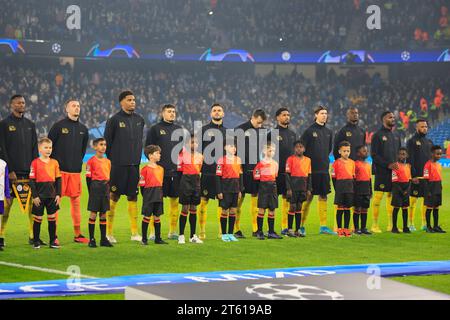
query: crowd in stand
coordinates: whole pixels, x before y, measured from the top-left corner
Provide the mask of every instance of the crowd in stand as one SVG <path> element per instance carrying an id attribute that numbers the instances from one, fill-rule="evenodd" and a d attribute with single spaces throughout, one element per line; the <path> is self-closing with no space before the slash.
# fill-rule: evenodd
<path id="1" fill-rule="evenodd" d="M 378 4 L 381 9 L 381 30 L 376 30 L 372 32 L 361 32 L 361 48 L 378 50 L 382 49 L 397 48 L 427 48 L 435 46 L 443 46 L 448 45 L 450 38 L 450 29 L 449 20 L 450 16 L 448 10 L 450 2 L 443 0 L 432 1 L 410 0 L 374 1 L 364 1 L 360 1 L 366 5 Z"/>
<path id="2" fill-rule="evenodd" d="M 357 37 L 361 40 L 360 48 L 367 49 L 430 47 L 446 44 L 450 39 L 448 0 L 425 1 L 421 0 L 372 1 L 362 0 L 285 0 L 281 1 L 251 0 L 102 0 L 95 1 L 81 0 L 76 1 L 81 10 L 81 30 L 69 30 L 66 25 L 66 19 L 71 15 L 66 13 L 67 6 L 74 4 L 68 0 L 21 0 L 19 6 L 15 0 L 3 0 L 0 15 L 0 37 L 23 39 L 94 41 L 103 41 L 152 44 L 157 45 L 214 47 L 226 48 L 237 47 L 260 49 L 270 48 L 309 49 L 343 49 L 347 43 L 348 38 Z M 381 7 L 381 30 L 367 30 L 365 21 L 369 16 L 366 12 L 367 6 L 377 4 Z M 354 35 L 351 31 L 353 21 L 362 25 L 354 27 Z"/>
<path id="3" fill-rule="evenodd" d="M 28 105 L 28 116 L 34 121 L 40 134 L 45 136 L 53 123 L 63 116 L 63 103 L 69 98 L 76 98 L 80 100 L 83 111 L 80 119 L 90 128 L 95 128 L 119 110 L 117 99 L 119 92 L 125 88 L 131 88 L 137 97 L 137 112 L 143 114 L 148 124 L 158 122 L 160 106 L 170 102 L 178 107 L 178 122 L 189 130 L 193 130 L 193 121 L 199 120 L 207 123 L 211 105 L 216 102 L 223 104 L 227 113 L 247 121 L 252 110 L 260 108 L 266 111 L 270 116 L 268 124 L 273 124 L 276 110 L 285 106 L 289 107 L 292 114 L 291 128 L 300 134 L 311 121 L 311 110 L 319 103 L 327 105 L 330 112 L 329 127 L 337 131 L 345 121 L 345 111 L 351 104 L 360 108 L 361 125 L 370 132 L 379 127 L 379 119 L 373 116 L 388 108 L 395 111 L 399 123 L 397 127 L 407 133 L 414 126 L 408 126 L 408 122 L 413 122 L 415 117 L 425 117 L 437 121 L 438 109 L 449 111 L 447 90 L 450 86 L 450 78 L 420 75 L 414 77 L 404 76 L 401 81 L 392 80 L 389 84 L 377 74 L 370 76 L 362 69 L 352 69 L 345 75 L 337 75 L 334 71 L 330 71 L 323 77 L 314 82 L 295 71 L 290 74 L 283 75 L 273 72 L 263 76 L 249 71 L 236 72 L 225 67 L 212 69 L 205 66 L 191 70 L 139 68 L 133 69 L 80 67 L 73 69 L 69 66 L 35 66 L 10 63 L 0 66 L 0 114 L 3 119 L 8 113 L 8 98 L 17 92 L 26 96 Z M 437 101 L 437 92 L 443 95 Z"/>

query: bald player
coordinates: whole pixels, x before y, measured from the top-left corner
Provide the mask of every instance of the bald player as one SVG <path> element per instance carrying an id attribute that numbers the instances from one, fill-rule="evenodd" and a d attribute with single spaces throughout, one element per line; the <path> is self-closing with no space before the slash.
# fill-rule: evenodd
<path id="1" fill-rule="evenodd" d="M 333 154 L 335 159 L 336 160 L 340 158 L 339 147 L 340 144 L 345 141 L 349 142 L 351 150 L 349 158 L 356 162 L 357 158 L 357 147 L 365 144 L 366 131 L 364 130 L 358 125 L 359 121 L 359 112 L 358 108 L 354 107 L 349 107 L 346 114 L 347 120 L 346 125 L 339 130 L 335 137 L 334 142 Z M 337 230 L 336 224 L 334 232 Z"/>
<path id="2" fill-rule="evenodd" d="M 339 130 L 335 137 L 334 141 L 334 145 L 333 154 L 335 159 L 340 158 L 339 150 L 339 146 L 341 142 L 346 141 L 351 144 L 351 152 L 349 158 L 355 161 L 357 160 L 357 155 L 356 148 L 365 144 L 365 140 L 366 132 L 358 125 L 359 119 L 359 112 L 358 108 L 354 107 L 350 107 L 347 111 L 346 115 L 347 117 L 347 124 Z"/>

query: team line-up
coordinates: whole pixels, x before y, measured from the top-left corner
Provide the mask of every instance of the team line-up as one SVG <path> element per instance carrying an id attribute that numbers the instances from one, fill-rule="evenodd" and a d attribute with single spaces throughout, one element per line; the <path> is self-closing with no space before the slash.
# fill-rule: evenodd
<path id="1" fill-rule="evenodd" d="M 433 144 L 427 137 L 428 127 L 426 120 L 417 120 L 415 134 L 403 148 L 394 128 L 396 115 L 389 111 L 382 112 L 380 119 L 383 126 L 372 136 L 371 148 L 372 166 L 367 161 L 369 150 L 365 143 L 366 134 L 358 125 L 358 108 L 348 108 L 347 123 L 333 138 L 332 131 L 326 126 L 328 115 L 326 106 L 317 106 L 314 111 L 314 122 L 299 138 L 289 127 L 291 115 L 287 107 L 276 111 L 277 126 L 265 136 L 256 164 L 250 158 L 255 156 L 254 147 L 260 145 L 261 133 L 267 116 L 263 110 L 255 110 L 249 120 L 236 128 L 245 133 L 244 144 L 237 144 L 236 140 L 223 125 L 224 107 L 218 103 L 211 106 L 211 122 L 201 128 L 201 135 L 190 134 L 174 162 L 172 155 L 180 140 L 173 139 L 173 132 L 183 129 L 175 123 L 176 107 L 168 103 L 161 109 L 161 121 L 149 129 L 143 146 L 145 120 L 135 112 L 136 100 L 132 91 L 123 91 L 119 97 L 121 110 L 107 121 L 103 138 L 96 138 L 92 144 L 96 154 L 86 163 L 86 181 L 88 189 L 89 239 L 81 234 L 81 169 L 89 138 L 87 129 L 79 120 L 81 108 L 78 100 L 70 99 L 64 104 L 67 117 L 53 125 L 47 137 L 37 139 L 34 123 L 24 117 L 26 102 L 22 95 L 13 95 L 10 100 L 11 114 L 0 122 L 0 250 L 4 250 L 6 228 L 14 198 L 18 198 L 22 209 L 29 215 L 29 242 L 36 250 L 45 244 L 40 237 L 43 214 L 47 213 L 50 248 L 60 248 L 57 232 L 58 211 L 61 197 L 69 196 L 75 241 L 96 248 L 95 225 L 98 214 L 101 235 L 100 246 L 111 248 L 116 241 L 113 230 L 116 207 L 121 195 L 127 196 L 132 240 L 147 245 L 150 239 L 157 244 L 168 244 L 162 239 L 160 218 L 164 211 L 164 197 L 169 201 L 169 238 L 185 245 L 185 228 L 188 221 L 190 226 L 189 242 L 200 244 L 206 239 L 206 214 L 209 200 L 218 199 L 218 212 L 222 241 L 229 242 L 245 238 L 240 226 L 241 210 L 245 195 L 249 195 L 252 220 L 252 236 L 258 239 L 283 239 L 275 230 L 275 212 L 281 194 L 281 234 L 290 237 L 306 237 L 305 225 L 313 197 L 318 195 L 319 233 L 347 237 L 380 233 L 379 218 L 380 204 L 385 194 L 388 219 L 387 230 L 393 233 L 416 231 L 413 218 L 420 199 L 422 210 L 422 229 L 428 233 L 445 233 L 439 225 L 439 208 L 442 203 L 442 167 L 438 162 L 442 155 L 442 148 Z M 327 226 L 327 196 L 331 191 L 331 180 L 335 190 L 336 221 L 334 231 Z M 206 161 L 203 152 L 218 137 L 217 132 L 221 132 L 224 150 L 211 161 Z M 141 236 L 138 231 L 138 212 L 137 201 L 139 190 L 143 198 Z M 371 231 L 366 227 L 369 207 L 373 213 Z M 140 169 L 142 149 L 149 162 Z M 268 233 L 264 233 L 262 224 L 267 210 Z M 396 222 L 401 209 L 403 226 L 399 229 Z M 329 156 L 332 151 L 335 157 L 331 170 Z M 243 158 L 237 156 L 238 147 L 244 149 Z M 197 215 L 200 229 L 197 237 Z M 349 228 L 353 214 L 353 230 Z"/>

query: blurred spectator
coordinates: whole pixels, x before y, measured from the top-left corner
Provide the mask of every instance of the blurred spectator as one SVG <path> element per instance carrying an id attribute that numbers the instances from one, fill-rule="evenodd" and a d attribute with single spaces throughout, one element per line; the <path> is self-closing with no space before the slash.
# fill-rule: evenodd
<path id="1" fill-rule="evenodd" d="M 371 132 L 379 127 L 378 114 L 387 109 L 393 110 L 400 122 L 398 126 L 406 136 L 413 126 L 406 124 L 414 122 L 417 117 L 426 117 L 422 110 L 424 100 L 432 102 L 438 96 L 441 100 L 440 109 L 449 110 L 447 89 L 450 85 L 450 77 L 429 76 L 419 71 L 415 77 L 407 75 L 386 84 L 377 73 L 371 77 L 362 69 L 352 69 L 345 75 L 338 75 L 332 71 L 314 83 L 296 71 L 286 75 L 280 75 L 273 72 L 263 76 L 254 74 L 252 70 L 230 70 L 227 65 L 218 66 L 196 65 L 190 68 L 176 69 L 170 66 L 144 67 L 131 64 L 122 67 L 99 61 L 94 64 L 79 65 L 73 70 L 67 66 L 45 66 L 38 62 L 29 61 L 26 65 L 15 60 L 0 66 L 0 114 L 3 119 L 9 112 L 7 99 L 17 92 L 27 97 L 28 116 L 32 118 L 41 134 L 47 134 L 51 125 L 63 115 L 63 102 L 71 96 L 80 100 L 82 108 L 81 120 L 90 128 L 97 127 L 118 110 L 117 95 L 124 89 L 132 89 L 137 98 L 137 111 L 144 115 L 148 125 L 158 121 L 160 107 L 167 103 L 176 104 L 178 111 L 178 121 L 191 131 L 194 120 L 208 122 L 210 106 L 215 102 L 223 103 L 227 114 L 246 119 L 253 109 L 262 108 L 269 114 L 268 127 L 275 125 L 274 114 L 278 108 L 286 106 L 290 109 L 292 116 L 291 128 L 299 133 L 313 120 L 312 109 L 319 103 L 327 104 L 330 113 L 329 126 L 333 129 L 339 129 L 345 121 L 345 111 L 350 105 L 360 108 L 361 126 Z"/>
<path id="2" fill-rule="evenodd" d="M 372 1 L 356 0 L 288 0 L 278 1 L 256 0 L 216 0 L 212 1 L 200 0 L 79 0 L 75 3 L 81 8 L 81 30 L 68 30 L 66 26 L 66 8 L 74 2 L 70 0 L 21 0 L 19 6 L 17 0 L 3 0 L 0 15 L 0 37 L 23 39 L 66 40 L 89 42 L 107 41 L 112 42 L 143 43 L 154 45 L 187 46 L 225 48 L 239 47 L 250 49 L 280 48 L 291 49 L 344 49 L 349 36 L 359 39 L 356 44 L 362 49 L 377 49 L 390 48 L 405 49 L 409 47 L 430 47 L 448 44 L 450 40 L 450 28 L 448 22 L 448 0 L 425 1 L 421 0 Z M 381 8 L 382 30 L 370 30 L 358 25 L 366 19 L 365 7 L 377 3 Z"/>

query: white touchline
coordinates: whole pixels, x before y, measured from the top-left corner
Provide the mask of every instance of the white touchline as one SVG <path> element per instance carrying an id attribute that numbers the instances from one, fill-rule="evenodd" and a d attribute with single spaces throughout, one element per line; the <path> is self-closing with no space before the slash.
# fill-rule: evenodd
<path id="1" fill-rule="evenodd" d="M 58 274 L 69 276 L 73 276 L 73 273 L 71 273 L 54 269 L 44 268 L 33 266 L 29 266 L 13 263 L 2 261 L 0 261 L 0 265 L 4 265 L 5 266 L 18 268 L 31 270 L 49 273 Z M 80 274 L 76 276 L 78 276 L 81 278 L 91 279 L 95 279 L 98 277 L 94 277 Z"/>

